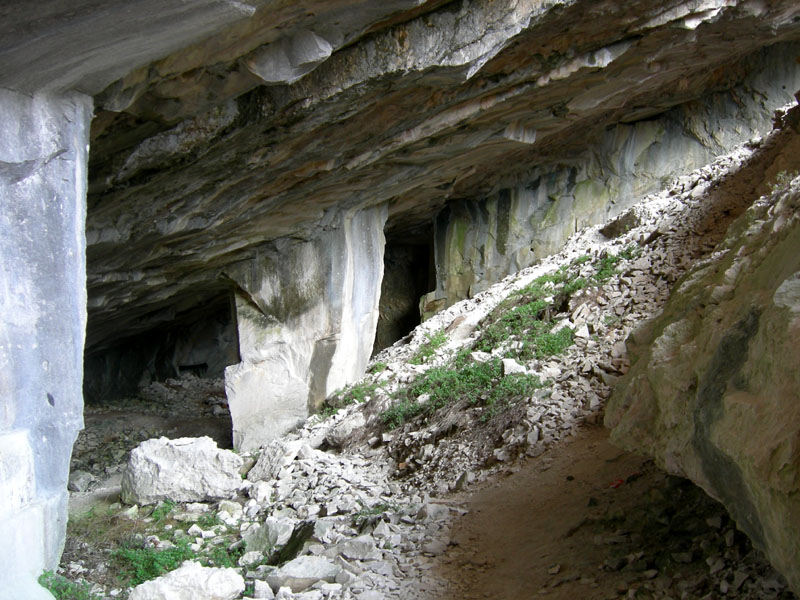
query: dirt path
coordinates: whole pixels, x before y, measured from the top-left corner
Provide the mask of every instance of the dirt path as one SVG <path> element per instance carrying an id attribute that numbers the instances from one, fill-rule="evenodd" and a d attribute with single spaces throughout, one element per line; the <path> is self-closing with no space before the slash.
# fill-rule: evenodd
<path id="1" fill-rule="evenodd" d="M 439 558 L 435 572 L 449 583 L 448 592 L 440 600 L 474 599 L 515 600 L 542 598 L 553 600 L 600 600 L 620 598 L 795 598 L 783 588 L 780 578 L 730 520 L 723 508 L 688 481 L 663 474 L 651 461 L 615 448 L 608 440 L 608 432 L 600 426 L 587 427 L 540 458 L 525 462 L 519 469 L 470 495 L 452 497 L 452 503 L 468 512 L 453 525 L 449 550 Z"/>
<path id="2" fill-rule="evenodd" d="M 469 511 L 457 524 L 452 533 L 453 542 L 458 544 L 458 551 L 443 561 L 442 574 L 454 585 L 450 598 L 529 599 L 534 596 L 561 600 L 605 598 L 612 592 L 615 598 L 617 584 L 624 581 L 619 572 L 600 572 L 597 567 L 605 560 L 604 547 L 593 544 L 590 529 L 581 526 L 588 517 L 618 503 L 620 508 L 638 497 L 646 482 L 641 480 L 613 489 L 612 484 L 642 471 L 644 459 L 621 451 L 608 443 L 606 430 L 601 427 L 583 428 L 579 435 L 560 445 L 540 460 L 529 461 L 516 473 L 475 494 L 462 507 Z M 654 472 L 650 477 L 663 477 Z"/>

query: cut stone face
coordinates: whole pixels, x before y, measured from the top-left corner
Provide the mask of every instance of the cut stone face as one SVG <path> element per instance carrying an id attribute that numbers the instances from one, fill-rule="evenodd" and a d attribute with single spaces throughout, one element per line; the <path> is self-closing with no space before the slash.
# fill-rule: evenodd
<path id="1" fill-rule="evenodd" d="M 263 446 L 298 425 L 332 392 L 359 377 L 363 372 L 371 352 L 377 323 L 383 264 L 384 239 L 383 230 L 388 210 L 384 206 L 353 212 L 345 212 L 336 217 L 330 230 L 313 241 L 268 246 L 252 260 L 230 270 L 229 275 L 237 284 L 236 303 L 241 363 L 226 369 L 226 389 L 233 423 L 235 448 L 247 451 Z"/>

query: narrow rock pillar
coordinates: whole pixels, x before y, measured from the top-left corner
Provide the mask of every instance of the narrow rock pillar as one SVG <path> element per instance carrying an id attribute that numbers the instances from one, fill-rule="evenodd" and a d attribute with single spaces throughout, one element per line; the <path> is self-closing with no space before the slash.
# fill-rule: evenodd
<path id="1" fill-rule="evenodd" d="M 63 548 L 67 513 L 67 483 L 72 445 L 82 425 L 82 364 L 86 311 L 84 234 L 88 135 L 92 112 L 91 99 L 80 94 L 30 96 L 0 89 L 0 578 L 3 598 L 52 598 L 35 580 L 44 569 L 55 569 Z"/>
<path id="2" fill-rule="evenodd" d="M 226 388 L 233 424 L 234 447 L 245 451 L 257 448 L 301 423 L 330 393 L 362 376 L 371 352 L 377 324 L 385 241 L 383 231 L 388 209 L 382 206 L 339 214 L 327 230 L 314 240 L 300 242 L 286 239 L 271 243 L 260 250 L 258 256 L 227 273 L 237 284 L 236 307 L 241 363 L 225 369 Z"/>

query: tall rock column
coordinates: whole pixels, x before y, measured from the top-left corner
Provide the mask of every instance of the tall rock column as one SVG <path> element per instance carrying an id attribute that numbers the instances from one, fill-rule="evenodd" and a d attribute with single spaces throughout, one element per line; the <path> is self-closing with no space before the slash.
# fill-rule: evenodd
<path id="1" fill-rule="evenodd" d="M 89 123 L 92 116 L 91 98 L 77 94 L 28 96 L 0 88 L 0 491 L 0 578 L 3 598 L 52 598 L 36 581 L 39 572 L 56 567 L 64 543 L 67 512 L 67 482 L 72 445 L 82 424 L 82 360 L 86 314 L 84 227 Z"/>
<path id="2" fill-rule="evenodd" d="M 226 387 L 233 424 L 234 446 L 245 451 L 257 448 L 301 423 L 328 394 L 361 376 L 371 353 L 378 317 L 385 240 L 383 231 L 388 209 L 382 206 L 339 214 L 324 233 L 311 241 L 279 240 L 264 247 L 255 258 L 228 271 L 228 275 L 237 283 L 236 306 L 241 363 L 227 368 L 225 373 Z"/>

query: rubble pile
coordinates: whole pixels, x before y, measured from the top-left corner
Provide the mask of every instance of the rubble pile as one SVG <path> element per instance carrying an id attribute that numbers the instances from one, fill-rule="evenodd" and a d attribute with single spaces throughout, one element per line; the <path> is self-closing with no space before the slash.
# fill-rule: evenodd
<path id="1" fill-rule="evenodd" d="M 772 142 L 757 139 L 696 172 L 678 179 L 666 190 L 648 197 L 608 225 L 589 228 L 577 233 L 559 254 L 437 314 L 416 329 L 411 339 L 380 352 L 371 362 L 370 373 L 358 384 L 363 400 L 337 409 L 330 416 L 314 415 L 301 428 L 255 452 L 242 455 L 236 467 L 244 476 L 226 500 L 166 504 L 168 526 L 151 515 L 160 508 L 140 510 L 135 517 L 162 528 L 140 541 L 144 547 L 155 549 L 185 546 L 207 567 L 225 568 L 245 581 L 244 597 L 311 600 L 444 598 L 445 584 L 433 572 L 437 558 L 455 551 L 448 536 L 448 524 L 462 511 L 448 504 L 447 493 L 466 490 L 500 472 L 512 470 L 516 460 L 534 459 L 586 423 L 597 423 L 616 377 L 628 370 L 624 341 L 645 320 L 657 313 L 682 273 L 716 246 L 731 218 L 745 209 L 742 197 L 724 193 L 725 180 L 747 164 L 754 151 Z M 720 593 L 742 598 L 790 598 L 783 582 L 740 538 L 723 515 L 710 515 L 706 524 L 690 533 L 672 561 L 687 564 L 686 578 L 660 579 L 656 548 L 628 529 L 597 534 L 599 544 L 617 535 L 605 569 L 635 569 L 643 583 L 618 592 L 632 598 L 641 587 L 656 597 L 696 598 L 695 592 L 716 586 Z M 390 429 L 383 415 L 398 402 L 396 393 L 432 369 L 449 365 L 459 353 L 474 362 L 501 359 L 504 377 L 532 376 L 541 384 L 532 394 L 489 415 L 481 406 L 456 402 Z M 514 336 L 488 353 L 474 349 L 495 309 L 510 297 L 557 270 L 569 281 L 584 280 L 551 317 L 556 331 L 569 327 L 573 343 L 560 354 L 525 359 L 506 356 L 518 343 Z M 154 580 L 165 590 L 160 597 L 133 591 L 130 598 L 170 597 L 169 575 Z M 71 570 L 91 580 L 92 568 L 69 556 Z M 97 584 L 104 597 L 125 597 L 129 590 Z M 129 462 L 127 478 L 135 478 L 137 461 Z M 445 339 L 434 349 L 431 339 L 442 331 Z M 134 454 L 149 451 L 146 441 Z"/>

